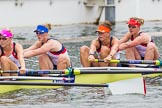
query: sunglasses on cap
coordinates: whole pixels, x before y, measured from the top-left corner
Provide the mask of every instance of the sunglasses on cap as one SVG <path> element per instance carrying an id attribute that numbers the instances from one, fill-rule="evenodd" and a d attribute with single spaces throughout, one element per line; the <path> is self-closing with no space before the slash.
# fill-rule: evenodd
<path id="1" fill-rule="evenodd" d="M 128 25 L 129 28 L 136 28 L 136 26 Z"/>
<path id="2" fill-rule="evenodd" d="M 4 38 L 0 38 L 0 40 L 7 40 L 7 38 L 3 37 Z"/>

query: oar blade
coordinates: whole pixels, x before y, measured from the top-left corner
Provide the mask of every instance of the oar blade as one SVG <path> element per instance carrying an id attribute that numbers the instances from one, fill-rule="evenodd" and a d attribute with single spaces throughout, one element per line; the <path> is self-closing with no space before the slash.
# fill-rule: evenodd
<path id="1" fill-rule="evenodd" d="M 144 77 L 139 77 L 141 78 L 136 78 L 124 80 L 119 81 L 111 83 L 109 83 L 109 88 L 112 94 L 112 95 L 117 94 L 142 94 L 146 95 L 146 87 L 145 82 L 143 78 Z"/>

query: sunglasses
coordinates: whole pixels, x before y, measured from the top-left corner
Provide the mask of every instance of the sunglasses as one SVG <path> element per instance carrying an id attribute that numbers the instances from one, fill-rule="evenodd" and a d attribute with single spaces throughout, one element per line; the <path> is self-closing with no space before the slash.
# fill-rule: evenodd
<path id="1" fill-rule="evenodd" d="M 136 28 L 136 26 L 128 25 L 129 28 Z"/>
<path id="2" fill-rule="evenodd" d="M 44 32 L 36 32 L 37 35 L 42 34 L 44 34 Z"/>
<path id="3" fill-rule="evenodd" d="M 102 35 L 106 32 L 96 32 L 97 35 Z"/>
<path id="4" fill-rule="evenodd" d="M 0 38 L 0 40 L 7 40 L 7 38 Z"/>

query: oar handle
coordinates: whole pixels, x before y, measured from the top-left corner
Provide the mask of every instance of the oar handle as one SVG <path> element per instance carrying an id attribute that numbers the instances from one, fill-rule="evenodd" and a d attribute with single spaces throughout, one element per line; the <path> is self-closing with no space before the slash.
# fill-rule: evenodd
<path id="1" fill-rule="evenodd" d="M 121 63 L 121 61 L 119 60 L 110 60 L 110 63 Z M 96 59 L 91 62 L 104 62 L 104 60 L 102 59 Z M 125 61 L 124 60 L 124 62 L 125 62 Z"/>

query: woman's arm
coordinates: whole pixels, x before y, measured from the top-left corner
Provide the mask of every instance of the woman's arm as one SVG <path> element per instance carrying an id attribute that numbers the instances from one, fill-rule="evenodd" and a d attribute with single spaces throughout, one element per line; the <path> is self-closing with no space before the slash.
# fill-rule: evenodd
<path id="1" fill-rule="evenodd" d="M 126 42 L 130 39 L 131 35 L 130 32 L 127 32 L 119 41 L 119 45 Z"/>
<path id="2" fill-rule="evenodd" d="M 2 52 L 0 48 L 0 58 L 2 56 Z M 0 63 L 0 70 L 1 68 L 1 61 Z"/>
<path id="3" fill-rule="evenodd" d="M 113 37 L 112 44 L 112 46 L 110 52 L 107 56 L 107 57 L 104 58 L 104 62 L 110 62 L 110 61 L 116 53 L 118 50 L 119 44 L 119 40 L 117 38 Z"/>
<path id="4" fill-rule="evenodd" d="M 24 52 L 28 52 L 27 51 L 36 49 L 40 47 L 41 47 L 42 43 L 40 41 L 36 41 L 33 45 L 28 48 L 24 49 Z"/>
<path id="5" fill-rule="evenodd" d="M 56 40 L 50 40 L 46 43 L 45 43 L 40 47 L 36 49 L 31 49 L 26 52 L 24 52 L 24 57 L 27 58 L 28 58 L 42 54 L 44 54 L 48 52 L 49 51 L 59 51 L 60 50 L 62 46 L 61 43 Z"/>
<path id="6" fill-rule="evenodd" d="M 122 37 L 119 41 L 119 50 L 126 50 L 124 49 L 128 48 L 128 42 L 127 41 L 131 38 L 131 34 L 132 33 L 128 32 L 123 36 L 125 37 Z"/>
<path id="7" fill-rule="evenodd" d="M 89 54 L 92 54 L 93 55 L 96 51 L 98 44 L 98 39 L 95 39 L 94 41 L 93 39 L 90 45 L 90 49 Z"/>
<path id="8" fill-rule="evenodd" d="M 119 48 L 119 40 L 117 38 L 113 37 L 112 46 L 111 50 L 108 56 L 112 56 L 111 57 L 115 55 Z"/>
<path id="9" fill-rule="evenodd" d="M 127 43 L 128 44 L 127 48 L 134 47 L 140 44 L 146 44 L 151 41 L 151 36 L 150 35 L 146 33 L 142 33 L 142 34 L 134 39 L 134 40 Z"/>
<path id="10" fill-rule="evenodd" d="M 151 36 L 150 35 L 146 33 L 142 33 L 141 35 L 137 37 L 132 41 L 125 43 L 121 44 L 119 48 L 121 50 L 125 50 L 123 49 L 134 47 L 140 44 L 146 44 L 151 41 Z"/>
<path id="11" fill-rule="evenodd" d="M 17 43 L 16 44 L 15 48 L 17 55 L 17 56 L 21 66 L 21 69 L 25 70 L 25 63 L 23 53 L 23 49 L 22 45 L 21 45 Z"/>

